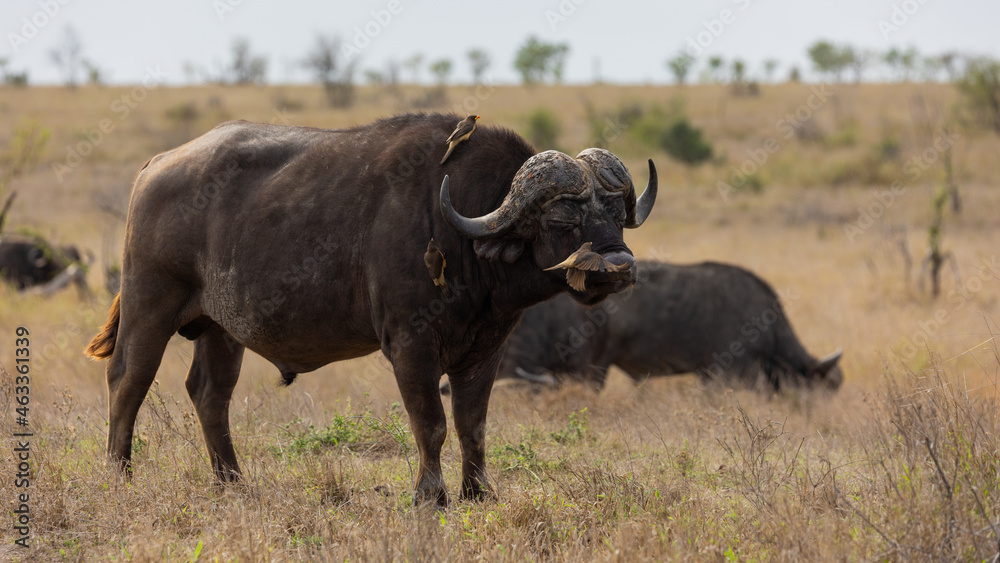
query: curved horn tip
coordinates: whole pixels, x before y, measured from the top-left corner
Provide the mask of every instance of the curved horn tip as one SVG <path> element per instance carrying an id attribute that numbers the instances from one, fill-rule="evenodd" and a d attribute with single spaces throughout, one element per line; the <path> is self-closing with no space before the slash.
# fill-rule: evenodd
<path id="1" fill-rule="evenodd" d="M 834 352 L 822 359 L 825 361 L 832 361 L 839 360 L 843 353 L 843 349 L 839 346 Z"/>
<path id="2" fill-rule="evenodd" d="M 657 194 L 658 179 L 656 169 L 652 159 L 648 159 L 649 171 L 649 177 L 646 188 L 636 203 L 636 207 L 634 223 L 630 225 L 626 225 L 627 228 L 637 228 L 642 225 L 649 215 L 654 205 Z"/>

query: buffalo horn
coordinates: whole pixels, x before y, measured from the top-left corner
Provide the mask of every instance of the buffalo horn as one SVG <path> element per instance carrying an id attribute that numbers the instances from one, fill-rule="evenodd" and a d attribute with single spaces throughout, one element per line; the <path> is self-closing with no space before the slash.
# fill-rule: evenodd
<path id="1" fill-rule="evenodd" d="M 440 209 L 446 221 L 459 233 L 465 237 L 474 239 L 501 236 L 509 229 L 509 222 L 501 220 L 501 208 L 481 217 L 469 218 L 462 215 L 454 209 L 450 197 L 450 183 L 449 176 L 445 175 L 442 183 L 440 195 Z"/>
<path id="2" fill-rule="evenodd" d="M 657 193 L 657 173 L 652 159 L 648 159 L 649 171 L 649 179 L 645 190 L 636 203 L 636 209 L 634 221 L 626 225 L 627 228 L 636 228 L 642 225 L 651 212 Z"/>

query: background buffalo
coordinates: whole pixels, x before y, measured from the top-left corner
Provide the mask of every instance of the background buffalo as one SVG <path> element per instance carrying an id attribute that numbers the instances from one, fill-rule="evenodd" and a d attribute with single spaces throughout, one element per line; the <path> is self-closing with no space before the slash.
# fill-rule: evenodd
<path id="1" fill-rule="evenodd" d="M 639 261 L 639 282 L 632 288 L 588 309 L 561 295 L 528 310 L 508 341 L 498 376 L 554 385 L 565 379 L 581 380 L 597 389 L 603 388 L 609 367 L 615 364 L 636 382 L 649 377 L 694 372 L 704 380 L 774 391 L 786 387 L 816 387 L 836 390 L 844 379 L 838 365 L 840 351 L 819 360 L 808 353 L 798 340 L 775 291 L 757 275 L 736 266 L 711 262 L 689 265 Z"/>
<path id="2" fill-rule="evenodd" d="M 34 287 L 43 286 L 42 293 L 49 293 L 74 282 L 81 291 L 87 291 L 84 263 L 79 252 L 75 246 L 54 247 L 41 238 L 10 235 L 5 235 L 0 241 L 0 277 L 20 291 Z"/>

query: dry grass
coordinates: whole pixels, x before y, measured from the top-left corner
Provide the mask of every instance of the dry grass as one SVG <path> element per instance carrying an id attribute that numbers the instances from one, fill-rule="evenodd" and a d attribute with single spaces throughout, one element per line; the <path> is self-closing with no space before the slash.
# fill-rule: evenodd
<path id="1" fill-rule="evenodd" d="M 102 365 L 86 361 L 80 352 L 107 312 L 106 295 L 87 303 L 70 291 L 46 300 L 0 289 L 0 361 L 12 371 L 14 327 L 24 325 L 32 331 L 32 549 L 14 548 L 10 525 L 0 526 L 1 560 L 472 560 L 706 559 L 717 560 L 991 560 L 1000 550 L 1000 404 L 1000 362 L 996 344 L 1000 273 L 983 265 L 998 262 L 998 138 L 963 128 L 954 153 L 966 209 L 945 219 L 944 247 L 955 255 L 962 279 L 945 278 L 942 298 L 932 301 L 905 272 L 901 241 L 917 262 L 925 251 L 931 198 L 941 179 L 939 166 L 910 182 L 881 219 L 851 242 L 843 230 L 892 178 L 906 179 L 902 165 L 929 145 L 924 120 L 913 108 L 918 98 L 949 116 L 957 98 L 946 85 L 846 86 L 814 117 L 826 141 L 787 140 L 762 169 L 764 191 L 723 200 L 714 186 L 775 131 L 775 121 L 807 100 L 808 85 L 768 87 L 760 98 L 730 98 L 721 87 L 497 88 L 476 111 L 489 121 L 522 127 L 533 108 L 550 106 L 564 123 L 560 144 L 572 152 L 589 145 L 581 94 L 609 112 L 627 103 L 664 104 L 681 93 L 691 117 L 724 156 L 718 163 L 687 172 L 653 150 L 661 172 L 661 197 L 651 221 L 626 237 L 637 256 L 686 262 L 710 259 L 740 263 L 758 272 L 782 294 L 800 338 L 817 355 L 843 346 L 846 386 L 834 397 L 778 396 L 704 389 L 689 377 L 655 380 L 637 388 L 617 373 L 600 396 L 576 386 L 537 396 L 515 386 L 496 389 L 488 423 L 488 459 L 500 501 L 460 503 L 441 513 L 410 508 L 415 452 L 390 370 L 379 355 L 328 366 L 281 390 L 274 367 L 248 353 L 231 412 L 236 447 L 247 478 L 243 487 L 217 488 L 182 380 L 191 356 L 191 343 L 175 338 L 138 420 L 134 480 L 123 483 L 103 466 L 107 400 Z M 361 123 L 398 109 L 391 95 L 364 89 L 360 105 L 349 111 L 328 111 L 317 88 L 190 88 L 155 90 L 121 121 L 110 105 L 125 89 L 5 91 L 0 107 L 0 139 L 27 115 L 53 130 L 53 142 L 40 167 L 14 184 L 21 194 L 9 220 L 99 252 L 108 237 L 115 255 L 123 232 L 97 205 L 126 199 L 130 180 L 145 159 L 230 117 L 270 121 L 276 104 L 298 106 L 285 120 L 324 127 Z M 64 147 L 107 116 L 117 125 L 73 173 L 58 183 L 50 166 L 65 159 Z M 642 183 L 647 151 L 625 135 L 609 142 Z M 863 166 L 888 134 L 899 138 L 901 155 L 864 174 L 842 174 Z M 0 503 L 13 509 L 12 443 L 6 439 L 0 457 Z M 11 376 L 0 377 L 0 430 L 8 437 L 15 428 Z M 449 438 L 443 456 L 447 483 L 456 492 L 460 462 L 458 446 Z M 197 116 L 188 124 L 175 117 L 193 102 Z M 454 103 L 475 91 L 456 87 L 449 94 Z M 89 281 L 101 285 L 96 267 Z"/>

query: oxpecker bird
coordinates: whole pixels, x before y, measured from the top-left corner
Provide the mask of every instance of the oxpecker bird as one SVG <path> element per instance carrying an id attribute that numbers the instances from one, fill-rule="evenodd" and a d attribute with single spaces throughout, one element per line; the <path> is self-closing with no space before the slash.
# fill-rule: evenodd
<path id="1" fill-rule="evenodd" d="M 449 145 L 445 154 L 440 162 L 444 164 L 447 159 L 458 144 L 468 139 L 474 131 L 476 127 L 476 121 L 481 117 L 478 115 L 469 115 L 467 118 L 459 122 L 454 130 L 446 141 Z"/>
<path id="2" fill-rule="evenodd" d="M 591 251 L 592 243 L 586 241 L 581 247 L 562 262 L 544 270 L 547 271 L 562 268 L 567 270 L 566 275 L 567 283 L 574 289 L 578 291 L 585 291 L 585 285 L 586 271 L 618 272 L 630 266 L 626 264 L 616 265 L 606 260 L 598 253 Z"/>
<path id="3" fill-rule="evenodd" d="M 424 257 L 425 264 L 435 285 L 441 288 L 443 295 L 447 298 L 451 297 L 451 293 L 444 276 L 446 261 L 442 251 L 437 246 L 433 238 L 429 242 Z"/>

